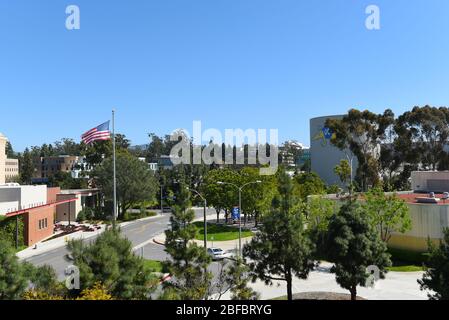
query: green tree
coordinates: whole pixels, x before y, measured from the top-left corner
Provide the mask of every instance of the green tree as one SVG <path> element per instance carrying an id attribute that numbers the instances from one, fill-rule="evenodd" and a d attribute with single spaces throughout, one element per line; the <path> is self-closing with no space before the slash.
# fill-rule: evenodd
<path id="1" fill-rule="evenodd" d="M 16 154 L 13 149 L 12 145 L 8 140 L 6 143 L 6 154 L 7 158 L 13 159 L 16 158 Z"/>
<path id="2" fill-rule="evenodd" d="M 117 154 L 116 164 L 117 180 L 117 198 L 119 209 L 119 218 L 124 218 L 126 212 L 133 206 L 142 202 L 154 200 L 158 190 L 158 182 L 153 173 L 148 168 L 147 164 L 134 157 L 126 152 L 121 152 Z M 99 165 L 93 170 L 92 175 L 95 179 L 97 186 L 100 187 L 107 200 L 111 201 L 113 198 L 113 160 L 109 158 Z"/>
<path id="3" fill-rule="evenodd" d="M 196 226 L 192 223 L 195 216 L 194 211 L 190 209 L 190 194 L 185 183 L 181 181 L 181 187 L 176 199 L 176 205 L 172 207 L 171 230 L 166 230 L 166 252 L 172 257 L 164 263 L 164 266 L 169 272 L 173 276 L 173 280 L 165 283 L 164 287 L 165 291 L 162 299 L 187 300 L 201 300 L 208 299 L 209 288 L 211 284 L 212 275 L 207 269 L 211 261 L 211 259 L 204 248 L 200 247 L 194 242 L 197 232 Z"/>
<path id="4" fill-rule="evenodd" d="M 242 192 L 242 211 L 244 215 L 244 222 L 246 226 L 248 216 L 254 216 L 256 228 L 262 216 L 269 212 L 271 208 L 272 200 L 276 194 L 277 183 L 275 175 L 269 175 L 261 176 L 258 168 L 250 167 L 246 167 L 239 171 L 239 181 L 236 181 L 237 185 L 242 185 L 248 183 L 253 183 L 256 181 L 260 181 L 260 183 L 251 184 L 244 188 Z"/>
<path id="5" fill-rule="evenodd" d="M 226 274 L 226 283 L 229 285 L 231 294 L 231 299 L 235 301 L 243 301 L 258 300 L 261 296 L 251 288 L 248 285 L 251 280 L 249 276 L 250 269 L 244 262 L 242 258 L 238 258 L 233 261 Z"/>
<path id="6" fill-rule="evenodd" d="M 26 148 L 23 154 L 20 159 L 20 174 L 21 182 L 25 184 L 31 184 L 31 181 L 33 177 L 34 171 L 34 166 L 32 157 L 30 152 L 28 148 Z"/>
<path id="7" fill-rule="evenodd" d="M 72 177 L 70 172 L 57 171 L 53 176 L 49 177 L 49 183 L 50 185 L 55 187 L 59 187 L 62 189 L 84 189 L 88 187 L 88 181 L 85 179 L 81 179 L 83 178 L 76 179 Z"/>
<path id="8" fill-rule="evenodd" d="M 405 113 L 398 118 L 396 123 L 395 130 L 397 134 L 396 144 L 396 148 L 399 153 L 404 155 L 404 162 L 419 164 L 431 170 L 447 170 L 449 167 L 444 165 L 444 161 L 447 156 L 445 148 L 449 135 L 449 109 L 444 107 L 439 108 L 428 106 L 423 107 L 415 107 L 410 111 Z"/>
<path id="9" fill-rule="evenodd" d="M 33 289 L 32 292 L 36 293 L 40 292 L 44 292 L 48 295 L 54 297 L 58 296 L 63 297 L 67 296 L 68 292 L 66 288 L 63 283 L 59 282 L 55 271 L 52 267 L 47 265 L 36 267 L 30 264 L 25 264 L 24 267 L 33 285 L 32 284 Z"/>
<path id="10" fill-rule="evenodd" d="M 362 190 L 367 190 L 369 186 L 377 185 L 379 181 L 380 161 L 380 144 L 384 138 L 386 130 L 389 125 L 387 119 L 391 119 L 391 110 L 387 110 L 381 115 L 375 114 L 367 110 L 361 111 L 352 108 L 343 119 L 328 119 L 325 124 L 333 133 L 332 142 L 336 147 L 342 150 L 349 150 L 356 156 L 358 161 L 357 178 Z"/>
<path id="11" fill-rule="evenodd" d="M 306 203 L 308 196 L 315 195 L 319 195 L 326 194 L 326 185 L 316 173 L 303 173 L 295 176 L 296 187 L 301 198 Z"/>
<path id="12" fill-rule="evenodd" d="M 283 170 L 279 175 L 279 191 L 280 197 L 275 203 L 272 212 L 263 218 L 263 224 L 258 232 L 249 244 L 244 247 L 244 256 L 250 259 L 249 266 L 255 281 L 258 278 L 264 281 L 268 285 L 272 285 L 274 281 L 285 281 L 287 284 L 287 292 L 289 301 L 293 299 L 293 276 L 303 279 L 307 279 L 310 272 L 316 266 L 312 259 L 313 246 L 304 229 L 304 223 L 302 215 L 302 207 L 293 194 L 293 184 L 290 177 Z"/>
<path id="13" fill-rule="evenodd" d="M 16 244 L 16 217 L 0 217 L 0 239 L 7 241 L 13 248 Z M 18 223 L 19 221 L 18 228 L 19 233 L 18 236 L 18 242 L 19 246 L 24 246 L 24 232 L 23 234 L 24 227 L 23 216 L 18 216 Z"/>
<path id="14" fill-rule="evenodd" d="M 203 185 L 203 190 L 208 203 L 217 211 L 217 223 L 219 220 L 219 215 L 222 210 L 225 210 L 226 221 L 228 217 L 228 214 L 233 207 L 238 204 L 238 194 L 236 188 L 226 184 L 218 184 L 217 182 L 221 181 L 222 182 L 238 184 L 240 178 L 237 171 L 225 168 L 226 169 L 215 169 L 208 172 L 205 177 Z"/>
<path id="15" fill-rule="evenodd" d="M 339 165 L 335 166 L 334 172 L 339 178 L 342 184 L 349 189 L 351 188 L 350 183 L 351 185 L 352 173 L 352 169 L 350 164 L 348 160 L 341 160 Z"/>
<path id="16" fill-rule="evenodd" d="M 331 271 L 336 274 L 337 283 L 343 288 L 350 291 L 352 300 L 357 300 L 357 286 L 366 286 L 371 274 L 367 271 L 369 267 L 376 266 L 379 270 L 380 279 L 385 279 L 386 268 L 391 266 L 390 256 L 387 252 L 387 246 L 381 239 L 378 232 L 370 222 L 365 211 L 356 201 L 349 201 L 341 207 L 340 211 L 331 218 L 328 230 L 326 244 L 326 250 L 328 259 L 335 264 Z"/>
<path id="17" fill-rule="evenodd" d="M 18 260 L 12 247 L 7 241 L 0 239 L 0 300 L 19 300 L 27 289 L 29 280 L 25 271 L 26 271 L 22 264 Z"/>
<path id="18" fill-rule="evenodd" d="M 318 195 L 309 198 L 306 211 L 307 215 L 308 229 L 314 229 L 321 232 L 326 233 L 328 230 L 329 223 L 332 216 L 336 213 L 337 209 L 337 202 Z"/>
<path id="19" fill-rule="evenodd" d="M 392 236 L 392 232 L 397 232 L 404 233 L 411 230 L 412 224 L 408 205 L 403 200 L 398 198 L 396 194 L 387 194 L 380 188 L 374 188 L 365 194 L 366 202 L 362 205 L 365 211 L 371 219 L 371 223 L 379 230 L 381 238 L 384 242 L 388 243 Z"/>
<path id="20" fill-rule="evenodd" d="M 80 269 L 80 276 L 81 290 L 92 288 L 98 283 L 104 284 L 109 292 L 116 298 L 127 300 L 144 300 L 148 298 L 150 293 L 154 292 L 154 277 L 147 270 L 143 259 L 134 254 L 132 248 L 132 243 L 127 239 L 121 236 L 120 231 L 112 229 L 103 233 L 92 243 L 86 243 L 80 240 L 72 241 L 68 244 L 68 248 L 73 258 L 74 264 Z"/>
<path id="21" fill-rule="evenodd" d="M 429 241 L 429 250 L 430 254 L 428 260 L 425 264 L 426 268 L 426 272 L 421 280 L 417 281 L 421 285 L 421 290 L 429 290 L 433 292 L 428 295 L 431 300 L 449 300 L 449 229 L 444 229 L 444 238 L 437 247 Z"/>

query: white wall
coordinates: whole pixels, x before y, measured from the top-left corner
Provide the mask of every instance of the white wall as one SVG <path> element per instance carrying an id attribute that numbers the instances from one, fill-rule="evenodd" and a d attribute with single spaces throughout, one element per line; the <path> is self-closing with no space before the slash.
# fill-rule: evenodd
<path id="1" fill-rule="evenodd" d="M 37 206 L 44 205 L 47 203 L 47 188 L 44 184 L 43 186 L 0 186 L 0 215 L 5 215 L 10 212 Z"/>
<path id="2" fill-rule="evenodd" d="M 410 211 L 410 215 L 412 222 L 412 230 L 404 234 L 408 236 L 427 239 L 429 237 L 433 239 L 443 239 L 443 228 L 449 228 L 449 205 L 420 204 L 408 204 Z"/>

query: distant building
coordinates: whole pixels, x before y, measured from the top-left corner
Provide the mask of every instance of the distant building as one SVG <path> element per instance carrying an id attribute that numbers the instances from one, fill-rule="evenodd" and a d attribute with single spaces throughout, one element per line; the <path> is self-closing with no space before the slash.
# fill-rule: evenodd
<path id="1" fill-rule="evenodd" d="M 5 184 L 6 180 L 6 149 L 7 139 L 1 132 L 0 134 L 0 185 L 1 185 Z"/>
<path id="2" fill-rule="evenodd" d="M 166 156 L 162 155 L 158 160 L 158 168 L 167 169 L 165 170 L 170 170 L 174 168 L 173 157 L 171 156 Z"/>
<path id="3" fill-rule="evenodd" d="M 341 160 L 348 160 L 352 159 L 354 176 L 358 166 L 357 160 L 349 150 L 343 151 L 332 145 L 331 140 L 334 133 L 328 128 L 325 125 L 327 119 L 342 119 L 344 115 L 335 115 L 333 116 L 327 116 L 311 119 L 310 124 L 310 130 L 311 146 L 310 150 L 311 162 L 311 170 L 319 175 L 322 180 L 329 185 L 341 185 L 341 181 L 334 171 L 335 167 L 339 164 Z"/>
<path id="4" fill-rule="evenodd" d="M 19 175 L 19 160 L 17 159 L 11 159 L 7 158 L 5 164 L 5 180 L 7 181 L 11 181 L 18 177 Z"/>
<path id="5" fill-rule="evenodd" d="M 300 168 L 304 166 L 305 164 L 310 162 L 311 160 L 311 149 L 307 147 L 304 147 L 301 152 L 301 155 L 297 161 L 297 166 Z"/>
<path id="6" fill-rule="evenodd" d="M 92 170 L 92 166 L 88 163 L 86 158 L 84 157 L 76 157 L 78 158 L 75 162 L 72 168 L 71 173 L 72 178 L 77 179 L 85 178 L 89 178 L 89 177 L 88 173 Z M 81 174 L 83 173 L 84 175 Z"/>
<path id="7" fill-rule="evenodd" d="M 35 169 L 33 178 L 37 180 L 32 181 L 43 180 L 47 180 L 51 177 L 60 172 L 70 173 L 72 176 L 79 177 L 79 174 L 83 168 L 81 167 L 88 166 L 84 158 L 79 156 L 55 156 L 53 157 L 40 157 L 34 159 L 34 169 Z"/>
<path id="8" fill-rule="evenodd" d="M 303 150 L 309 149 L 297 141 L 294 141 L 290 140 L 292 141 L 287 141 L 279 148 L 279 152 L 281 163 L 285 165 L 290 168 L 295 168 L 299 166 L 299 162 L 301 157 L 301 154 L 303 154 Z"/>

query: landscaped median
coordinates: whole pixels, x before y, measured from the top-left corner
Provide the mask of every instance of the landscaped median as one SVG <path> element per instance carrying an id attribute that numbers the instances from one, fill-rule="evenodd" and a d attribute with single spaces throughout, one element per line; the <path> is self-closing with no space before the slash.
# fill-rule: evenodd
<path id="1" fill-rule="evenodd" d="M 235 226 L 230 226 L 211 223 L 208 223 L 208 247 L 213 247 L 220 248 L 227 251 L 235 250 L 239 245 L 239 228 Z M 200 246 L 204 246 L 204 222 L 195 222 L 194 224 L 198 227 L 198 232 L 194 242 Z M 246 243 L 250 242 L 254 233 L 247 229 L 242 229 L 242 244 L 245 245 Z M 154 238 L 153 242 L 159 245 L 165 245 L 166 238 L 164 233 Z"/>
<path id="2" fill-rule="evenodd" d="M 237 227 L 220 224 L 216 224 L 208 223 L 207 228 L 208 228 L 207 233 L 207 241 L 215 241 L 219 242 L 224 241 L 230 241 L 234 240 L 239 239 L 239 228 Z M 200 241 L 204 241 L 204 222 L 195 222 L 194 224 L 198 229 L 197 235 L 195 239 Z M 253 232 L 247 229 L 243 228 L 242 231 L 242 238 L 247 238 L 253 236 Z"/>

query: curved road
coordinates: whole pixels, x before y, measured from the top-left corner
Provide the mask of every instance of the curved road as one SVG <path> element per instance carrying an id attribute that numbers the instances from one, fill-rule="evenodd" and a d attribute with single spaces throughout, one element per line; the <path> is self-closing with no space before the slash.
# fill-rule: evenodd
<path id="1" fill-rule="evenodd" d="M 167 230 L 171 214 L 164 214 L 163 216 L 153 219 L 142 221 L 135 221 L 121 228 L 122 234 L 131 241 L 134 247 L 143 247 L 136 250 L 136 254 L 141 255 L 147 259 L 162 261 L 166 260 L 167 256 L 164 250 L 164 247 L 150 242 L 154 237 Z M 48 265 L 53 267 L 61 281 L 65 279 L 64 270 L 73 263 L 66 258 L 68 251 L 65 246 L 33 257 L 25 260 L 37 266 Z M 203 215 L 203 209 L 194 209 L 195 211 L 196 218 L 201 218 Z M 208 209 L 207 215 L 212 215 L 216 214 L 214 209 Z M 90 238 L 88 241 L 94 240 L 96 238 Z"/>

